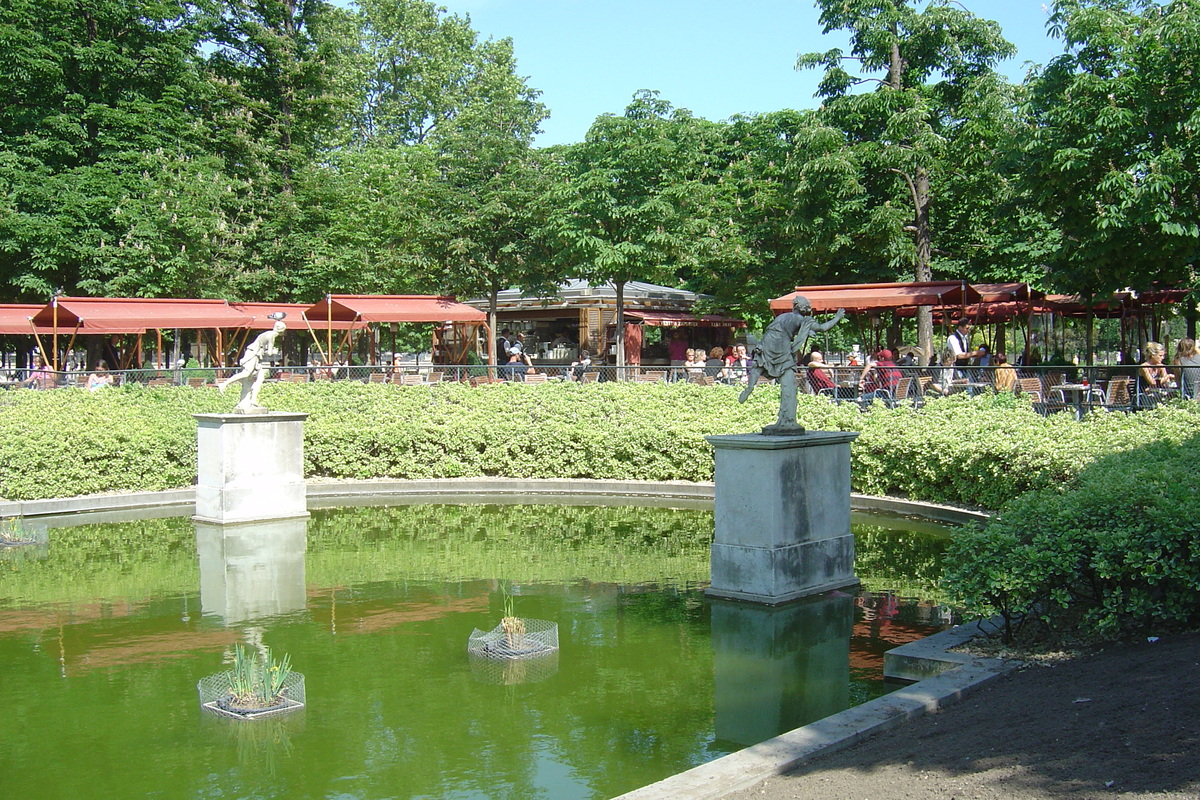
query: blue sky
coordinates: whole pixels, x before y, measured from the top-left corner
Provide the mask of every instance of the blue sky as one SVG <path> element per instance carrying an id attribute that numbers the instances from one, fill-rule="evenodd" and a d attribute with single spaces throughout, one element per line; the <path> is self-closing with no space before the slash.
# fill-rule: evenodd
<path id="1" fill-rule="evenodd" d="M 439 0 L 453 14 L 468 15 L 481 37 L 513 38 L 519 73 L 538 90 L 551 113 L 536 144 L 543 146 L 580 141 L 595 118 L 602 113 L 621 113 L 635 92 L 642 89 L 658 90 L 663 99 L 713 121 L 736 115 L 815 106 L 816 71 L 797 72 L 794 68 L 797 54 L 845 45 L 844 37 L 822 35 L 813 0 L 463 0 Z M 963 4 L 976 15 L 999 22 L 1006 37 L 1018 47 L 1018 56 L 1001 66 L 1014 82 L 1025 76 L 1024 62 L 1045 63 L 1063 50 L 1061 41 L 1049 38 L 1045 30 L 1047 12 L 1042 0 L 963 0 Z"/>

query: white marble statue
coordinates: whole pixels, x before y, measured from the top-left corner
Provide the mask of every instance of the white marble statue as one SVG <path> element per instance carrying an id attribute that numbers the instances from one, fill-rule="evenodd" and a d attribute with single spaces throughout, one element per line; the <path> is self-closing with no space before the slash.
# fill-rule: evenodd
<path id="1" fill-rule="evenodd" d="M 286 330 L 286 326 L 282 319 L 287 315 L 281 311 L 269 316 L 276 321 L 271 329 L 262 333 L 248 346 L 239 362 L 241 370 L 227 379 L 216 384 L 222 393 L 233 382 L 238 381 L 242 383 L 241 398 L 234 410 L 243 413 L 251 413 L 267 410 L 258 404 L 259 391 L 270 369 L 270 365 L 280 359 L 281 355 L 276 342 L 278 336 Z"/>

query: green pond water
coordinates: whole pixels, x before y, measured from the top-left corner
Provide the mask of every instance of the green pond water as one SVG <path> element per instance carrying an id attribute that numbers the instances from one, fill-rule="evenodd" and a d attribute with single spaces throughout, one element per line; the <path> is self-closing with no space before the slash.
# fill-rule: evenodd
<path id="1" fill-rule="evenodd" d="M 712 511 L 630 507 L 415 506 L 318 510 L 310 520 L 223 531 L 176 518 L 51 529 L 48 547 L 0 548 L 0 798 L 444 798 L 448 800 L 610 798 L 895 689 L 881 680 L 882 653 L 944 624 L 935 579 L 946 534 L 897 522 L 855 520 L 861 594 L 840 593 L 776 609 L 705 598 Z M 215 717 L 199 708 L 196 681 L 226 669 L 237 642 L 289 655 L 306 682 L 307 708 L 274 719 L 240 722 Z M 558 623 L 560 650 L 553 659 L 497 665 L 467 658 L 469 635 L 498 625 L 509 592 L 518 616 Z"/>

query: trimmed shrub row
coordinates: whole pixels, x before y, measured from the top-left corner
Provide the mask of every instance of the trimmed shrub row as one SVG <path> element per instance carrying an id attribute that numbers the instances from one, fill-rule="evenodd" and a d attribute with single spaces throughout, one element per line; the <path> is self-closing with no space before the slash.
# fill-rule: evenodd
<path id="1" fill-rule="evenodd" d="M 262 400 L 272 408 L 307 412 L 305 466 L 307 476 L 342 478 L 415 478 L 485 476 L 705 481 L 712 479 L 712 452 L 705 435 L 752 432 L 774 420 L 779 394 L 762 387 L 746 404 L 737 404 L 735 387 L 682 384 L 593 384 L 400 387 L 345 382 L 264 386 Z M 1009 396 L 935 399 L 920 411 L 876 407 L 864 414 L 851 404 L 834 405 L 822 398 L 801 396 L 799 419 L 808 429 L 860 431 L 852 450 L 854 487 L 857 491 L 995 509 L 1026 491 L 1062 485 L 1098 458 L 1158 441 L 1180 444 L 1200 420 L 1197 404 L 1183 404 L 1135 415 L 1096 415 L 1080 424 L 1062 413 L 1045 420 L 1019 399 Z M 91 394 L 82 390 L 16 391 L 0 395 L 0 497 L 30 499 L 114 491 L 156 490 L 191 485 L 195 478 L 195 423 L 190 413 L 228 411 L 235 398 L 191 388 L 119 388 Z"/>

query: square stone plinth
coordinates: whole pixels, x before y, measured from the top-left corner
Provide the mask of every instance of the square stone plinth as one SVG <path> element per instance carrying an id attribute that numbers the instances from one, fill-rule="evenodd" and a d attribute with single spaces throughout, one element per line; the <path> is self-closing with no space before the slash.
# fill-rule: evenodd
<path id="1" fill-rule="evenodd" d="M 715 531 L 711 554 L 711 582 L 709 591 L 711 595 L 775 604 L 858 583 L 853 573 L 854 547 L 850 524 L 850 445 L 857 432 L 810 432 L 795 436 L 745 435 L 706 437 L 715 449 Z"/>
<path id="2" fill-rule="evenodd" d="M 196 516 L 199 520 L 220 523 L 230 523 L 301 516 L 307 516 L 306 489 L 303 473 L 303 423 L 308 415 L 301 413 L 267 412 L 256 414 L 195 414 L 198 424 L 198 475 L 196 491 Z"/>

